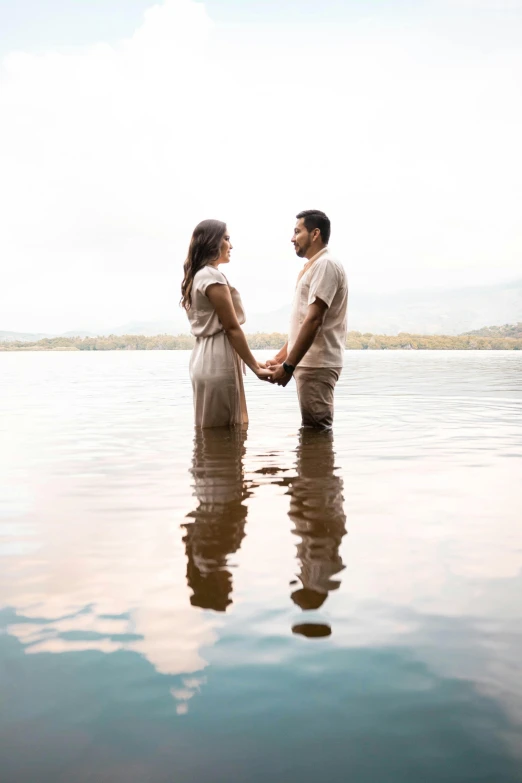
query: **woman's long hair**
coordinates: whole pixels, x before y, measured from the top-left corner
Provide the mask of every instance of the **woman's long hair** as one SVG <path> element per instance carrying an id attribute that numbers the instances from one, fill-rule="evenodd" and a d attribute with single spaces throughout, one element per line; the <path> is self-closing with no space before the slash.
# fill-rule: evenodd
<path id="1" fill-rule="evenodd" d="M 181 287 L 182 296 L 180 302 L 181 307 L 188 311 L 191 305 L 191 295 L 194 277 L 201 268 L 218 259 L 221 253 L 221 245 L 227 229 L 225 222 L 209 219 L 199 223 L 194 230 L 189 247 L 187 257 L 184 263 L 184 275 Z"/>

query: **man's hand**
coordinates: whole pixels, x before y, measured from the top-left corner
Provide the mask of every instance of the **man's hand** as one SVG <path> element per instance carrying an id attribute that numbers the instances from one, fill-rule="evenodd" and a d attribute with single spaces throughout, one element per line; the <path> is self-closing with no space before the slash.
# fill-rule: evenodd
<path id="1" fill-rule="evenodd" d="M 292 375 L 286 373 L 284 369 L 282 364 L 278 364 L 273 370 L 269 379 L 271 383 L 284 387 L 288 384 L 292 377 Z"/>

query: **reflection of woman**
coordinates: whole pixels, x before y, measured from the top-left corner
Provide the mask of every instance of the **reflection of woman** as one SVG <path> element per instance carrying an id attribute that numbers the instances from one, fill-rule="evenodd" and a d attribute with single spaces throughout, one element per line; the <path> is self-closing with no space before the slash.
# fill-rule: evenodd
<path id="1" fill-rule="evenodd" d="M 333 433 L 302 428 L 297 453 L 297 476 L 292 483 L 289 516 L 295 526 L 293 532 L 301 539 L 297 546 L 297 556 L 302 567 L 298 576 L 303 586 L 292 594 L 293 601 L 304 610 L 318 609 L 324 602 L 330 591 L 339 588 L 340 582 L 332 578 L 344 568 L 339 552 L 341 541 L 346 532 L 345 524 L 346 518 L 343 510 L 342 479 L 334 473 Z"/>
<path id="2" fill-rule="evenodd" d="M 195 435 L 192 472 L 195 492 L 199 502 L 198 508 L 187 516 L 193 517 L 193 522 L 185 524 L 186 532 L 184 539 L 188 561 L 187 568 L 187 581 L 193 592 L 190 600 L 192 605 L 217 611 L 226 611 L 227 606 L 231 604 L 232 578 L 228 565 L 228 556 L 238 551 L 245 534 L 244 530 L 248 509 L 242 502 L 248 495 L 243 473 L 243 458 L 245 451 L 246 432 L 238 428 L 229 430 L 215 429 L 197 429 Z"/>
<path id="3" fill-rule="evenodd" d="M 196 426 L 205 427 L 229 426 L 246 424 L 248 420 L 242 375 L 243 362 L 261 379 L 266 379 L 271 371 L 262 368 L 252 354 L 240 325 L 245 322 L 245 316 L 239 292 L 229 285 L 223 273 L 217 269 L 219 265 L 229 263 L 232 247 L 226 226 L 222 221 L 206 220 L 195 227 L 184 266 L 181 304 L 187 313 L 196 342 L 190 361 L 190 372 L 193 388 Z"/>

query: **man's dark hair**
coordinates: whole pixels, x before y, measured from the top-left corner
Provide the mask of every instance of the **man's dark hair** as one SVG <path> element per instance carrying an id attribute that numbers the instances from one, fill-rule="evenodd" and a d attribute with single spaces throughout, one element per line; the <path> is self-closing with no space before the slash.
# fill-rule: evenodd
<path id="1" fill-rule="evenodd" d="M 317 228 L 320 230 L 322 241 L 326 244 L 328 244 L 331 231 L 331 226 L 330 221 L 324 212 L 317 210 L 304 210 L 297 214 L 296 219 L 303 219 L 307 231 L 310 232 Z"/>

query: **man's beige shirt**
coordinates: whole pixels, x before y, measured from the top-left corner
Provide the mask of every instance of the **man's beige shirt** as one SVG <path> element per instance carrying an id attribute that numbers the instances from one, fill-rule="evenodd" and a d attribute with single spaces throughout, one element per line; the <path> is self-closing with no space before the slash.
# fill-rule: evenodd
<path id="1" fill-rule="evenodd" d="M 327 246 L 310 260 L 307 271 L 298 279 L 291 312 L 288 346 L 288 351 L 292 349 L 307 313 L 308 308 L 318 297 L 328 306 L 323 323 L 312 345 L 299 364 L 300 367 L 343 367 L 347 325 L 348 284 L 345 271 L 341 263 L 332 256 Z"/>

